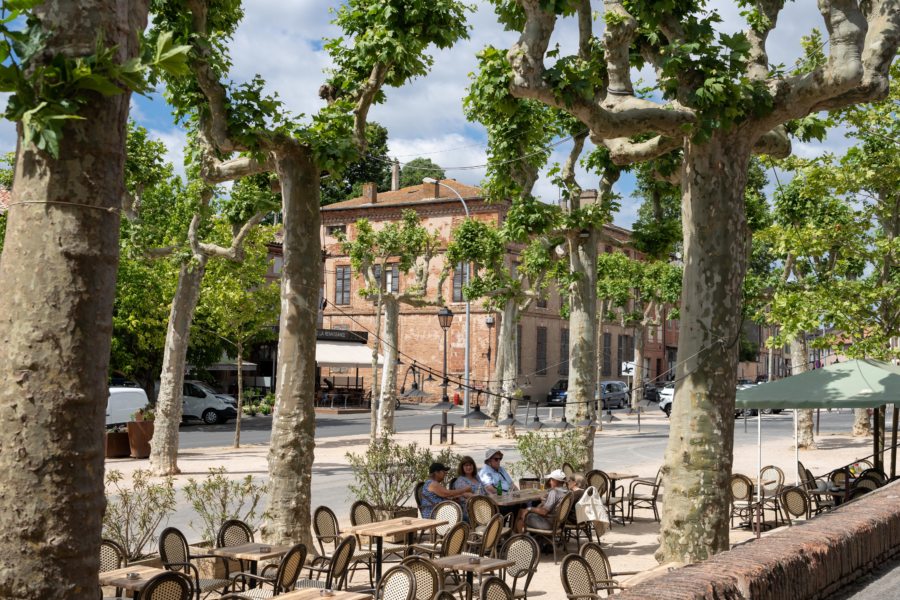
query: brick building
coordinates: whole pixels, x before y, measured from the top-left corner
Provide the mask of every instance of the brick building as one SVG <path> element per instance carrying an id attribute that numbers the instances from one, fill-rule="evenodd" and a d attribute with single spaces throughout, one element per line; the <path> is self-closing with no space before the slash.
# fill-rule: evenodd
<path id="1" fill-rule="evenodd" d="M 353 240 L 356 220 L 366 217 L 376 229 L 389 222 L 399 220 L 403 210 L 410 209 L 417 212 L 424 227 L 439 234 L 445 245 L 453 230 L 465 217 L 464 204 L 445 186 L 424 183 L 379 194 L 373 186 L 366 186 L 364 196 L 323 207 L 321 211 L 324 254 L 324 298 L 328 301 L 320 322 L 321 328 L 374 331 L 374 304 L 358 295 L 364 284 L 362 277 L 353 271 L 335 236 L 340 231 Z M 518 326 L 519 382 L 525 394 L 543 400 L 553 383 L 568 375 L 568 322 L 560 316 L 560 298 L 553 286 L 545 301 L 535 303 L 522 315 Z M 440 372 L 443 358 L 442 332 L 437 319 L 437 307 L 417 308 L 401 304 L 399 324 L 399 347 L 402 363 L 398 377 L 401 384 L 410 362 L 406 355 Z M 494 364 L 488 364 L 488 349 L 495 356 L 500 315 L 486 311 L 481 302 L 475 299 L 471 305 L 470 377 L 476 385 L 483 385 L 490 377 Z M 443 298 L 455 316 L 448 334 L 448 372 L 455 378 L 464 378 L 465 304 L 462 294 L 463 269 L 453 269 L 444 283 Z M 614 324 L 604 324 L 600 332 L 599 375 L 602 379 L 626 379 L 621 373 L 621 363 L 633 359 L 634 331 Z M 674 364 L 677 345 L 677 323 L 671 322 L 663 326 L 650 328 L 645 345 L 645 368 L 651 379 L 663 375 Z M 478 188 L 450 179 L 441 182 L 457 191 L 464 199 L 473 218 L 497 224 L 503 223 L 509 203 L 486 203 Z M 432 261 L 427 297 L 436 298 L 438 274 L 444 267 L 441 255 Z M 628 246 L 630 231 L 610 225 L 605 234 L 622 242 L 620 251 L 636 255 Z M 401 291 L 413 276 L 388 270 L 386 283 Z M 509 261 L 516 261 L 517 248 L 509 248 Z M 493 316 L 495 326 L 488 327 L 485 320 Z M 614 252 L 614 247 L 604 245 L 600 251 Z M 439 388 L 433 385 L 425 391 L 437 393 Z"/>

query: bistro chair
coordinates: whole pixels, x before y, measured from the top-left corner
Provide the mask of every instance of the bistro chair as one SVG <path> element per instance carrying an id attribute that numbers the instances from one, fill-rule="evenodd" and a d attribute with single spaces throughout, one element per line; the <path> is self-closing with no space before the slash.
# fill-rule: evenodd
<path id="1" fill-rule="evenodd" d="M 771 465 L 761 468 L 759 475 L 763 492 L 761 500 L 763 511 L 770 509 L 775 513 L 776 525 L 781 512 L 779 500 L 784 484 L 784 472 L 778 466 Z"/>
<path id="2" fill-rule="evenodd" d="M 479 539 L 469 541 L 469 550 L 478 556 L 491 557 L 496 556 L 496 552 L 503 530 L 503 517 L 499 514 L 495 514 L 488 522 Z"/>
<path id="3" fill-rule="evenodd" d="M 457 523 L 462 521 L 462 510 L 457 502 L 450 500 L 439 502 L 432 511 L 432 519 L 440 521 L 447 521 L 447 524 L 439 526 L 432 530 L 434 533 L 432 539 L 419 542 L 420 546 L 433 549 L 437 548 L 442 538 L 451 527 Z"/>
<path id="4" fill-rule="evenodd" d="M 649 509 L 653 511 L 655 521 L 660 523 L 660 519 L 657 505 L 660 488 L 662 484 L 662 470 L 660 469 L 657 473 L 656 477 L 652 483 L 646 481 L 636 480 L 631 482 L 626 499 L 628 503 L 628 521 L 633 522 L 635 508 Z M 645 493 L 637 491 L 642 488 L 649 488 L 649 492 Z"/>
<path id="5" fill-rule="evenodd" d="M 100 547 L 100 572 L 112 571 L 126 566 L 127 562 L 125 550 L 115 541 L 108 539 L 102 539 Z M 114 596 L 118 597 L 122 595 L 122 588 L 116 588 Z"/>
<path id="6" fill-rule="evenodd" d="M 513 600 L 514 597 L 508 585 L 501 579 L 495 576 L 492 576 L 485 579 L 480 586 L 479 600 Z"/>
<path id="7" fill-rule="evenodd" d="M 851 492 L 860 489 L 864 489 L 867 491 L 873 491 L 882 486 L 882 483 L 875 474 L 867 474 L 867 475 L 857 478 L 853 485 Z"/>
<path id="8" fill-rule="evenodd" d="M 483 495 L 474 495 L 467 500 L 468 521 L 473 530 L 474 535 L 479 536 L 482 534 L 490 519 L 495 515 L 499 513 L 499 509 L 495 502 L 487 496 Z"/>
<path id="9" fill-rule="evenodd" d="M 624 504 L 626 499 L 623 486 L 618 486 L 615 490 L 611 489 L 609 476 L 603 471 L 598 469 L 590 470 L 585 476 L 586 485 L 595 487 L 603 500 L 610 516 L 610 526 L 611 528 L 617 510 L 624 515 Z"/>
<path id="10" fill-rule="evenodd" d="M 400 565 L 394 567 L 385 573 L 375 591 L 374 600 L 415 600 L 416 596 L 416 579 L 412 571 L 404 566 Z"/>
<path id="11" fill-rule="evenodd" d="M 745 523 L 750 523 L 754 508 L 753 493 L 754 495 L 753 484 L 747 476 L 740 474 L 733 474 L 730 479 L 729 486 L 731 508 L 730 512 L 731 522 L 731 527 L 734 528 L 734 520 L 736 516 Z"/>
<path id="12" fill-rule="evenodd" d="M 835 508 L 837 504 L 834 492 L 828 490 L 826 484 L 825 489 L 819 489 L 816 479 L 809 469 L 805 469 L 805 480 L 808 494 L 811 501 L 810 506 L 811 514 L 816 515 Z"/>
<path id="13" fill-rule="evenodd" d="M 562 470 L 567 478 L 571 478 L 575 474 L 575 470 L 570 463 L 564 462 L 562 466 Z"/>
<path id="14" fill-rule="evenodd" d="M 462 554 L 468 543 L 470 535 L 470 525 L 464 522 L 460 522 L 453 526 L 444 537 L 438 555 L 440 557 L 454 556 Z M 452 571 L 443 582 L 443 588 L 450 593 L 456 593 L 467 589 L 468 585 L 465 579 L 460 577 L 457 572 Z"/>
<path id="15" fill-rule="evenodd" d="M 194 595 L 194 589 L 189 577 L 179 572 L 174 571 L 161 574 L 151 578 L 142 591 L 140 597 L 144 600 L 190 600 Z"/>
<path id="16" fill-rule="evenodd" d="M 880 481 L 882 485 L 887 482 L 887 477 L 885 473 L 879 469 L 875 468 L 868 468 L 859 473 L 860 478 L 868 476 L 874 477 Z"/>
<path id="17" fill-rule="evenodd" d="M 508 576 L 512 579 L 510 587 L 514 598 L 528 598 L 528 589 L 540 558 L 540 550 L 537 543 L 531 536 L 524 534 L 518 534 L 509 538 L 502 547 L 500 554 L 504 559 L 515 562 L 515 564 L 503 570 L 502 575 L 505 581 Z M 519 579 L 523 579 L 522 589 L 518 592 L 516 589 Z"/>
<path id="18" fill-rule="evenodd" d="M 224 521 L 217 534 L 216 539 L 216 547 L 218 548 L 238 546 L 254 542 L 254 535 L 252 530 L 245 522 L 235 519 Z M 239 570 L 243 571 L 248 568 L 244 560 L 238 560 L 239 566 Z"/>
<path id="19" fill-rule="evenodd" d="M 318 577 L 314 579 L 301 579 L 296 582 L 296 588 L 311 588 L 340 590 L 346 588 L 347 578 L 350 565 L 353 563 L 356 538 L 348 535 L 338 545 L 330 559 L 327 569 L 318 568 L 311 566 L 303 567 L 309 569 L 311 575 L 314 571 L 320 576 L 323 572 L 326 576 L 324 581 Z"/>
<path id="20" fill-rule="evenodd" d="M 628 572 L 612 572 L 610 563 L 607 556 L 598 543 L 594 542 L 588 542 L 581 546 L 579 554 L 586 561 L 590 568 L 596 592 L 606 592 L 607 595 L 611 595 L 614 591 L 623 589 L 616 578 L 623 575 L 632 575 L 637 573 L 636 571 Z"/>
<path id="21" fill-rule="evenodd" d="M 443 589 L 443 580 L 442 573 L 427 559 L 421 556 L 408 556 L 400 563 L 412 572 L 416 583 L 415 600 L 431 600 Z"/>
<path id="22" fill-rule="evenodd" d="M 161 533 L 158 546 L 162 563 L 166 569 L 183 574 L 188 577 L 193 573 L 193 591 L 199 600 L 204 593 L 208 596 L 211 592 L 219 590 L 229 591 L 230 579 L 205 578 L 201 580 L 198 568 L 192 561 L 196 559 L 212 559 L 221 560 L 225 567 L 226 578 L 228 575 L 228 562 L 225 558 L 212 555 L 192 555 L 185 537 L 177 528 L 168 527 Z"/>
<path id="23" fill-rule="evenodd" d="M 801 518 L 806 519 L 810 519 L 811 513 L 810 498 L 803 487 L 790 487 L 782 491 L 781 496 L 781 506 L 785 517 L 789 526 L 793 525 L 794 520 Z"/>
<path id="24" fill-rule="evenodd" d="M 267 565 L 259 576 L 244 572 L 234 575 L 232 579 L 232 588 L 234 589 L 239 581 L 244 585 L 254 582 L 258 585 L 241 593 L 252 600 L 270 598 L 293 589 L 303 568 L 307 552 L 305 545 L 301 544 L 296 544 L 286 553 L 278 565 Z M 266 576 L 267 571 L 275 570 L 274 576 Z M 265 586 L 272 586 L 267 590 Z"/>
<path id="25" fill-rule="evenodd" d="M 312 565 L 319 564 L 323 565 L 329 562 L 343 540 L 336 517 L 331 509 L 320 505 L 314 512 L 313 522 L 314 532 L 321 551 L 321 556 L 317 557 L 312 561 Z M 354 555 L 352 566 L 355 573 L 359 565 L 365 566 L 369 574 L 370 584 L 374 584 L 374 551 L 363 551 Z"/>
<path id="26" fill-rule="evenodd" d="M 370 524 L 378 521 L 374 508 L 371 504 L 363 500 L 358 500 L 351 506 L 350 521 L 353 526 Z M 394 554 L 399 560 L 407 553 L 408 546 L 404 544 L 398 544 L 389 542 L 385 539 L 382 544 L 382 552 L 383 558 Z M 365 549 L 364 552 L 374 552 L 372 545 L 372 540 L 367 536 L 356 535 L 357 541 L 357 548 Z"/>
<path id="27" fill-rule="evenodd" d="M 526 520 L 525 529 L 526 533 L 534 534 L 548 541 L 553 546 L 554 560 L 554 564 L 558 564 L 557 551 L 557 540 L 564 545 L 563 529 L 568 513 L 571 508 L 573 501 L 573 496 L 571 492 L 566 492 L 562 499 L 560 500 L 550 529 L 533 528 L 528 525 Z"/>
<path id="28" fill-rule="evenodd" d="M 452 593 L 446 590 L 443 590 L 437 594 L 434 598 L 434 600 L 459 600 Z"/>
<path id="29" fill-rule="evenodd" d="M 419 510 L 420 516 L 423 516 L 421 511 L 422 507 L 422 493 L 425 483 L 424 481 L 420 481 L 415 484 L 414 491 L 414 498 L 417 506 Z"/>
<path id="30" fill-rule="evenodd" d="M 563 558 L 560 570 L 560 574 L 563 588 L 568 598 L 587 599 L 597 599 L 601 597 L 595 592 L 596 586 L 591 568 L 588 562 L 581 556 L 577 554 L 569 554 Z"/>

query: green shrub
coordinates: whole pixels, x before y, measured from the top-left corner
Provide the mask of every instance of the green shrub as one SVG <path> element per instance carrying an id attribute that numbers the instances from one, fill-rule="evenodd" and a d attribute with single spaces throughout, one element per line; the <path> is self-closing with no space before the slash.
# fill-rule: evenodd
<path id="1" fill-rule="evenodd" d="M 391 508 L 401 506 L 407 502 L 411 496 L 416 483 L 427 479 L 429 475 L 428 470 L 431 463 L 440 462 L 453 469 L 461 457 L 448 448 L 435 455 L 428 448 L 419 448 L 417 444 L 399 445 L 386 436 L 370 442 L 367 451 L 363 454 L 346 453 L 346 456 L 352 470 L 355 482 L 348 487 L 352 498 L 364 500 L 379 508 Z"/>
<path id="2" fill-rule="evenodd" d="M 270 415 L 272 411 L 272 407 L 266 403 L 262 403 L 258 406 L 260 414 L 265 415 Z"/>
<path id="3" fill-rule="evenodd" d="M 111 470 L 106 475 L 106 494 L 107 504 L 103 519 L 103 536 L 116 542 L 124 549 L 129 562 L 145 557 L 149 552 L 145 551 L 150 543 L 157 539 L 156 533 L 158 526 L 176 510 L 176 497 L 173 477 L 165 477 L 159 484 L 152 481 L 151 473 L 146 470 L 138 470 L 133 473 L 130 486 L 123 484 L 124 476 L 119 470 Z"/>
<path id="4" fill-rule="evenodd" d="M 266 484 L 258 483 L 250 474 L 238 481 L 227 478 L 225 468 L 209 468 L 209 475 L 200 482 L 190 477 L 183 491 L 193 508 L 198 520 L 189 522 L 189 526 L 198 533 L 203 541 L 214 541 L 218 530 L 225 521 L 231 519 L 238 519 L 244 522 L 254 530 L 258 529 L 267 514 L 260 511 L 260 503 L 266 492 Z"/>
<path id="5" fill-rule="evenodd" d="M 509 465 L 509 470 L 514 477 L 524 477 L 531 476 L 543 479 L 552 470 L 562 468 L 563 463 L 569 463 L 577 471 L 583 470 L 584 465 L 581 460 L 583 454 L 582 441 L 579 433 L 575 430 L 568 430 L 555 433 L 547 433 L 538 431 L 525 433 L 518 436 L 516 442 L 520 460 Z"/>

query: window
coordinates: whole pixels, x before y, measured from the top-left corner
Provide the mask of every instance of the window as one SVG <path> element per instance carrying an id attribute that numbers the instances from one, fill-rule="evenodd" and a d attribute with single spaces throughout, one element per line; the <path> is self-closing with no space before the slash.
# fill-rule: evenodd
<path id="1" fill-rule="evenodd" d="M 535 371 L 538 376 L 545 376 L 547 373 L 547 327 L 536 327 L 536 354 Z"/>
<path id="2" fill-rule="evenodd" d="M 545 309 L 548 307 L 548 303 L 546 298 L 539 298 L 537 301 L 537 307 L 540 308 Z"/>
<path id="3" fill-rule="evenodd" d="M 464 302 L 463 291 L 465 272 L 465 263 L 461 262 L 455 266 L 454 271 L 453 279 L 452 302 Z"/>
<path id="4" fill-rule="evenodd" d="M 558 374 L 563 375 L 569 375 L 569 331 L 566 327 L 560 330 L 560 345 Z"/>
<path id="5" fill-rule="evenodd" d="M 622 376 L 622 362 L 632 362 L 634 355 L 634 340 L 632 336 L 623 335 L 619 335 L 618 338 L 616 374 L 618 376 Z"/>
<path id="6" fill-rule="evenodd" d="M 349 265 L 336 267 L 335 284 L 335 290 L 334 305 L 350 305 L 351 281 L 351 269 Z"/>
<path id="7" fill-rule="evenodd" d="M 389 293 L 399 293 L 399 265 L 396 263 L 386 265 L 387 269 L 387 277 L 385 285 L 385 291 Z M 376 280 L 380 283 L 381 281 L 381 265 L 374 265 L 373 269 Z"/>
<path id="8" fill-rule="evenodd" d="M 517 346 L 516 351 L 517 373 L 522 375 L 522 326 L 520 323 L 517 327 L 516 340 Z"/>
<path id="9" fill-rule="evenodd" d="M 612 376 L 611 363 L 611 333 L 603 333 L 603 348 L 601 374 L 602 376 L 607 377 Z"/>
<path id="10" fill-rule="evenodd" d="M 334 237 L 340 234 L 346 234 L 346 225 L 342 224 L 338 225 L 330 225 L 326 226 L 325 231 L 326 229 L 326 235 Z"/>
<path id="11" fill-rule="evenodd" d="M 273 274 L 278 274 L 282 273 L 284 261 L 282 256 L 276 256 L 273 258 L 272 269 Z"/>

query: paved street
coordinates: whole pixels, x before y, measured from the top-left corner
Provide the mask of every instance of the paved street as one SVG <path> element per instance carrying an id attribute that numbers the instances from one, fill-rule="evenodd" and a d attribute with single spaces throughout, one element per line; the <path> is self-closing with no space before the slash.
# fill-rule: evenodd
<path id="1" fill-rule="evenodd" d="M 847 591 L 841 594 L 836 600 L 883 600 L 900 598 L 900 561 L 894 561 L 883 566 L 871 575 L 867 577 Z"/>

